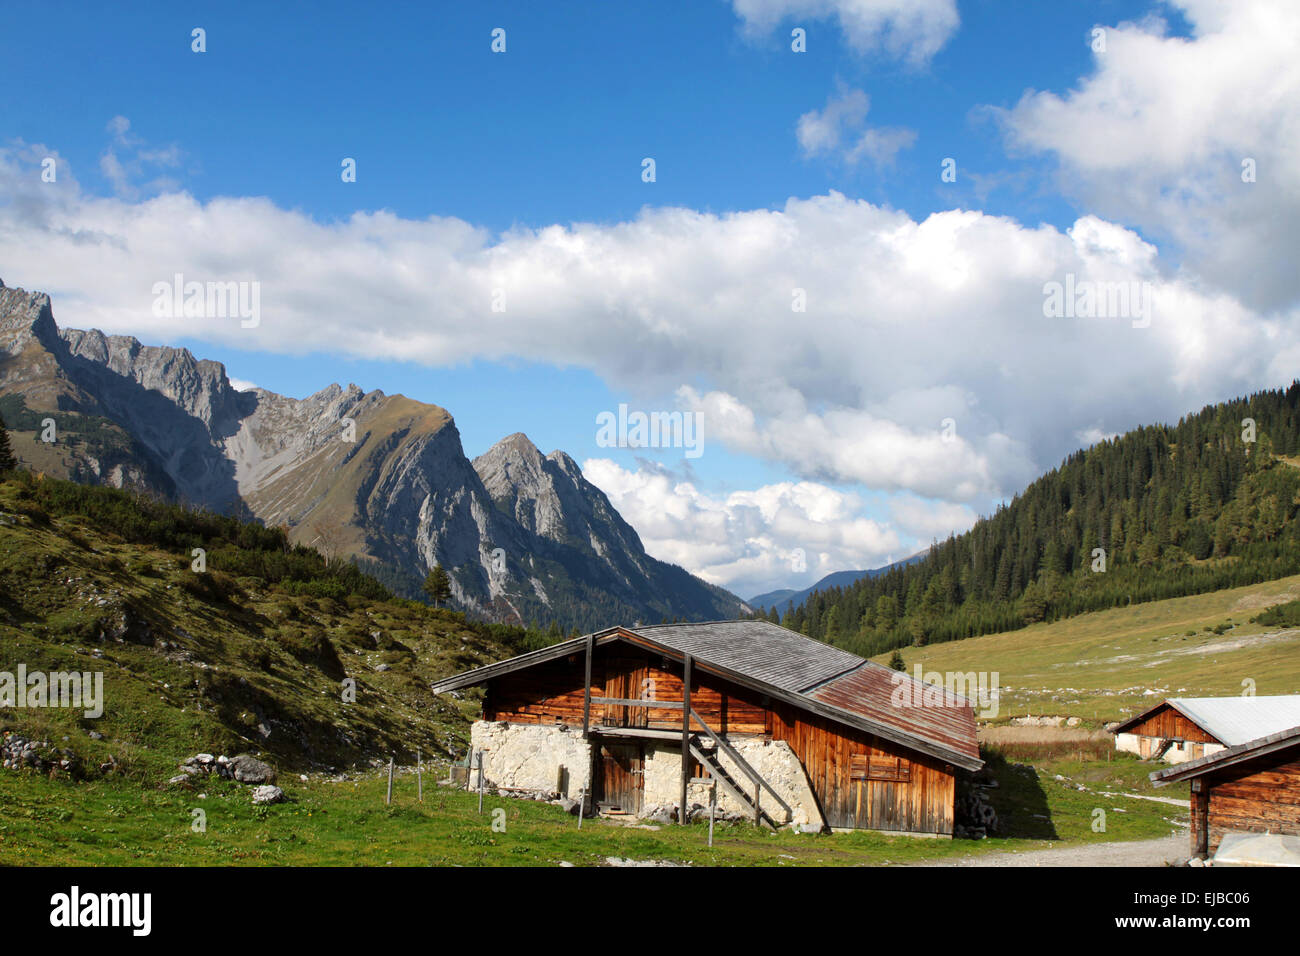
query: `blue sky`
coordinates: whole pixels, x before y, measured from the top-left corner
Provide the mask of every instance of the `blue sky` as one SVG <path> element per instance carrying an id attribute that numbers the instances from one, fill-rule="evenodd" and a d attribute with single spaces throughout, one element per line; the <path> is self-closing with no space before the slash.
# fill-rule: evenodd
<path id="1" fill-rule="evenodd" d="M 1027 88 L 1063 89 L 1088 68 L 1091 26 L 1142 15 L 1152 3 L 974 3 L 962 6 L 963 28 L 925 69 L 854 52 L 832 22 L 807 20 L 809 53 L 790 55 L 788 27 L 751 42 L 742 36 L 731 8 L 721 1 L 650 5 L 576 3 L 406 4 L 390 15 L 359 11 L 355 4 L 197 4 L 183 12 L 147 3 L 109 11 L 82 4 L 11 8 L 3 44 L 10 76 L 31 78 L 0 91 L 8 134 L 33 142 L 55 142 L 76 169 L 94 169 L 104 145 L 103 124 L 116 114 L 130 117 L 133 132 L 154 145 L 177 144 L 184 157 L 178 180 L 197 197 L 263 195 L 321 218 L 346 217 L 356 209 L 390 209 L 407 218 L 450 214 L 498 231 L 518 223 L 625 220 L 647 202 L 720 210 L 778 206 L 788 197 L 835 188 L 920 215 L 974 198 L 970 191 L 940 189 L 930 171 L 942 157 L 961 152 L 964 167 L 990 174 L 1022 168 L 1006 157 L 995 129 L 970 113 L 981 104 L 1011 106 Z M 890 172 L 839 169 L 801 159 L 792 135 L 795 116 L 824 102 L 837 79 L 869 87 L 874 123 L 914 126 L 921 136 Z M 1007 188 L 980 204 L 990 211 L 1067 224 L 1072 211 L 1051 194 Z M 51 69 L 50 46 L 24 40 L 48 28 L 52 11 L 60 11 L 58 68 Z M 358 182 L 344 189 L 336 174 L 340 156 L 355 156 L 361 165 Z M 661 172 L 652 195 L 640 181 L 638 162 L 653 153 Z M 191 53 L 188 32 L 199 24 L 208 31 L 207 54 Z M 507 54 L 490 53 L 490 29 L 507 27 Z M 82 181 L 106 190 L 110 184 L 89 174 Z"/>
<path id="2" fill-rule="evenodd" d="M 247 218 L 269 215 L 292 246 L 300 220 L 333 241 L 358 212 L 390 215 L 398 232 L 431 220 L 465 223 L 500 263 L 552 226 L 591 225 L 591 235 L 619 248 L 628 229 L 654 232 L 630 267 L 695 227 L 648 228 L 656 210 L 681 209 L 715 224 L 764 212 L 834 232 L 837 216 L 872 217 L 854 236 L 892 236 L 934 215 L 967 209 L 998 238 L 981 239 L 980 254 L 1006 259 L 991 243 L 1041 242 L 1049 260 L 1080 217 L 1098 217 L 1097 244 L 1147 278 L 1171 279 L 1199 266 L 1177 216 L 1114 185 L 1153 168 L 1147 156 L 1096 158 L 1078 138 L 1106 107 L 1103 88 L 1085 97 L 1088 81 L 1126 70 L 1176 97 L 1180 76 L 1142 74 L 1147 37 L 1167 50 L 1197 40 L 1197 3 L 917 1 L 932 19 L 918 29 L 891 0 L 705 0 L 665 4 L 491 3 L 465 5 L 243 4 L 24 5 L 8 9 L 0 47 L 0 138 L 16 171 L 42 150 L 57 156 L 78 190 L 62 213 L 101 222 L 160 214 L 159 197 L 188 195 L 203 218 L 230 200 L 265 199 Z M 583 341 L 603 336 L 606 313 L 577 305 L 556 347 L 501 348 L 489 343 L 382 348 L 304 332 L 244 338 L 203 325 L 160 327 L 104 299 L 71 249 L 65 261 L 46 256 L 24 274 L 22 254 L 0 259 L 6 283 L 50 290 L 62 325 L 99 324 L 225 362 L 231 376 L 300 397 L 337 380 L 409 395 L 451 409 L 471 456 L 512 431 L 526 431 L 542 448 L 615 463 L 626 486 L 615 498 L 655 551 L 738 590 L 803 582 L 828 570 L 900 556 L 946 526 L 961 527 L 1082 442 L 1232 394 L 1232 386 L 1285 384 L 1263 366 L 1217 381 L 1210 370 L 1160 372 L 1155 385 L 1089 404 L 1076 394 L 1045 401 L 1039 391 L 1080 372 L 1032 361 L 1026 372 L 1015 369 L 1019 326 L 1005 331 L 1007 359 L 973 359 L 983 379 L 950 370 L 963 353 L 927 362 L 933 315 L 917 316 L 915 336 L 876 323 L 912 321 L 897 302 L 852 334 L 852 314 L 834 315 L 835 336 L 817 338 L 818 318 L 794 319 L 789 335 L 749 334 L 743 311 L 700 348 L 663 345 L 713 321 L 646 302 L 673 302 L 670 269 L 650 291 L 612 290 L 603 301 L 645 323 L 612 363 Z M 708 510 L 734 493 L 803 481 L 851 498 L 822 523 L 866 519 L 881 533 L 807 547 L 823 557 L 799 575 L 754 554 L 799 546 L 776 532 L 778 513 L 759 534 L 725 533 L 729 546 L 692 551 L 690 525 L 656 531 L 636 516 L 655 509 L 630 476 L 656 473 L 649 460 L 692 482 Z M 672 449 L 638 452 L 597 447 L 593 415 L 628 400 L 655 409 L 682 403 L 681 390 L 735 397 L 761 422 L 752 434 L 732 421 L 695 461 Z M 950 487 L 903 469 L 854 467 L 852 414 L 871 416 L 866 426 L 922 433 L 946 402 L 974 425 L 969 457 L 940 465 L 958 474 Z M 1271 321 L 1294 302 L 1287 289 L 1236 289 L 1208 268 L 1198 283 Z M 264 265 L 234 249 L 198 242 L 188 268 L 223 274 Z M 866 103 L 820 151 L 804 139 L 801 117 L 825 120 L 835 103 Z M 846 441 L 845 454 L 784 454 L 773 447 L 824 427 L 826 442 Z M 445 277 L 430 269 L 427 296 L 397 303 L 412 324 L 437 309 Z M 902 342 L 914 353 L 893 372 L 846 358 Z M 1173 163 L 1141 195 L 1158 196 L 1202 172 Z M 849 154 L 854 140 L 870 130 L 902 139 L 883 153 Z M 374 295 L 341 277 L 313 306 Z M 164 255 L 145 263 L 138 235 L 127 253 L 146 276 L 172 274 Z M 1001 307 L 1002 287 L 966 292 L 972 314 Z M 794 211 L 786 203 L 840 194 L 844 208 Z M 1100 369 L 1082 389 L 1111 390 L 1121 370 Z M 0 188 L 0 209 L 20 215 L 19 187 Z M 1076 348 L 1060 336 L 1034 346 L 1050 357 Z M 1096 25 L 1112 30 L 1110 54 L 1090 48 Z M 849 16 L 879 13 L 876 27 L 854 31 Z M 790 30 L 807 29 L 807 53 L 792 53 Z M 340 181 L 341 158 L 356 158 L 357 182 Z M 957 158 L 957 182 L 940 181 L 943 158 Z M 507 52 L 492 53 L 490 31 L 505 28 Z M 206 53 L 191 52 L 191 29 L 206 30 Z M 641 159 L 655 157 L 657 180 L 642 182 Z M 1150 95 L 1147 136 L 1163 135 Z M 360 241 L 391 252 L 393 233 Z M 418 287 L 423 250 L 405 274 Z M 1096 354 L 1131 344 L 1102 337 Z M 772 369 L 741 353 L 770 352 Z M 1036 90 L 1056 102 L 1021 101 Z M 913 520 L 898 524 L 898 502 Z"/>

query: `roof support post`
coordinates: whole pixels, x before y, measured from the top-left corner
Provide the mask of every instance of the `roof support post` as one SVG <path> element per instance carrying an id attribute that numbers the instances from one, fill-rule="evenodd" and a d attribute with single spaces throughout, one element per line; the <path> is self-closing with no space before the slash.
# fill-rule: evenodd
<path id="1" fill-rule="evenodd" d="M 687 798 L 691 756 L 689 739 L 690 735 L 691 701 L 692 659 L 691 654 L 683 654 L 683 712 L 681 754 L 681 778 L 679 812 L 679 823 L 686 824 L 688 815 Z"/>
<path id="2" fill-rule="evenodd" d="M 1192 835 L 1193 855 L 1203 858 L 1209 855 L 1209 829 L 1208 818 L 1209 806 L 1207 781 L 1200 778 L 1193 778 L 1190 784 L 1192 811 L 1191 815 L 1193 831 Z"/>
<path id="3" fill-rule="evenodd" d="M 587 635 L 586 643 L 583 718 L 583 739 L 587 740 L 589 736 L 590 714 L 593 652 L 594 648 L 594 633 Z"/>

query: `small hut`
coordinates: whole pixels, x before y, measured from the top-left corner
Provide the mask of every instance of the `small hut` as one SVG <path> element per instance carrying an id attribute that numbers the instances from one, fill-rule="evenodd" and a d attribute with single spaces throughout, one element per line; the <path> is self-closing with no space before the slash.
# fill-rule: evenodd
<path id="1" fill-rule="evenodd" d="M 1136 753 L 1140 758 L 1159 760 L 1173 764 L 1194 760 L 1278 731 L 1300 725 L 1300 696 L 1240 696 L 1217 698 L 1170 698 L 1113 727 L 1117 751 Z"/>
<path id="2" fill-rule="evenodd" d="M 1300 836 L 1300 725 L 1218 751 L 1184 763 L 1153 772 L 1150 777 L 1157 788 L 1186 780 L 1191 784 L 1191 854 L 1202 858 L 1215 854 L 1228 836 L 1235 834 L 1269 834 L 1290 837 Z"/>

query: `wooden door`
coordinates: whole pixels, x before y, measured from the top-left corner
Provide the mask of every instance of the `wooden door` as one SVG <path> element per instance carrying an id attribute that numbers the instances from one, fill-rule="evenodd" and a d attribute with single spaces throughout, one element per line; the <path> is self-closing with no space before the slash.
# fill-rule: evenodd
<path id="1" fill-rule="evenodd" d="M 605 697 L 629 700 L 640 700 L 653 697 L 652 686 L 649 680 L 649 669 L 645 658 L 624 656 L 611 658 L 606 662 L 605 679 Z M 612 726 L 627 727 L 646 727 L 648 723 L 648 708 L 643 706 L 609 705 L 606 710 L 606 723 Z"/>
<path id="2" fill-rule="evenodd" d="M 644 753 L 641 744 L 601 744 L 599 756 L 599 783 L 596 801 L 632 814 L 642 810 L 644 790 Z"/>

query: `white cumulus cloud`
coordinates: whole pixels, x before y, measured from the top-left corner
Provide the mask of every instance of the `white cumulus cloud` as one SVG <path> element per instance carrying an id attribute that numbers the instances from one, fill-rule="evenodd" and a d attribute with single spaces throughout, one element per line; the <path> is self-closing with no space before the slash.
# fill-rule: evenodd
<path id="1" fill-rule="evenodd" d="M 883 51 L 894 57 L 917 64 L 925 62 L 941 49 L 956 31 L 960 22 L 955 0 L 732 0 L 733 8 L 751 34 L 765 34 L 784 21 L 798 27 L 800 20 L 834 20 L 842 31 L 847 42 L 861 53 Z"/>
<path id="2" fill-rule="evenodd" d="M 647 469 L 630 470 L 609 459 L 589 459 L 582 466 L 585 477 L 607 494 L 615 508 L 637 529 L 649 554 L 691 569 L 703 578 L 745 597 L 794 582 L 810 584 L 832 571 L 880 566 L 903 551 L 903 540 L 893 528 L 862 516 L 862 501 L 856 496 L 813 482 L 784 482 L 713 497 L 667 471 Z"/>
<path id="3" fill-rule="evenodd" d="M 59 322 L 167 342 L 184 337 L 248 350 L 441 363 L 518 358 L 590 369 L 641 399 L 699 404 L 705 415 L 705 448 L 715 441 L 784 465 L 797 477 L 967 502 L 1012 492 L 1077 445 L 1076 432 L 1100 422 L 1117 431 L 1264 386 L 1288 383 L 1300 357 L 1300 332 L 1290 313 L 1265 315 L 1163 263 L 1155 247 L 1131 231 L 1089 215 L 1065 232 L 972 211 L 948 210 L 921 219 L 838 194 L 790 200 L 781 208 L 714 214 L 679 208 L 647 208 L 633 221 L 520 228 L 497 236 L 454 217 L 409 220 L 381 210 L 326 223 L 263 199 L 221 198 L 204 203 L 183 192 L 137 201 L 88 195 L 71 176 L 40 184 L 30 150 L 0 149 L 0 258 L 6 283 L 53 292 Z M 262 321 L 248 330 L 232 318 L 166 318 L 153 314 L 153 287 L 181 273 L 185 281 L 257 281 Z M 1149 328 L 1119 318 L 1055 318 L 1044 316 L 1044 285 L 1072 278 L 1080 282 L 1145 282 L 1152 306 Z M 492 311 L 497 291 L 505 295 L 506 311 Z"/>
<path id="4" fill-rule="evenodd" d="M 870 105 L 869 97 L 861 90 L 841 87 L 839 92 L 831 96 L 822 110 L 812 110 L 800 116 L 796 126 L 797 139 L 804 154 L 810 156 L 829 154 L 836 155 L 849 165 L 854 165 L 866 157 L 878 167 L 891 165 L 900 151 L 915 143 L 916 133 L 909 129 L 888 127 L 868 128 L 865 124 Z"/>
<path id="5" fill-rule="evenodd" d="M 1192 37 L 1169 36 L 1165 22 L 1157 18 L 1105 27 L 1105 50 L 1094 54 L 1094 70 L 1068 92 L 1032 91 L 1001 117 L 1014 148 L 1051 153 L 1060 161 L 1062 186 L 1097 213 L 1177 244 L 1197 276 L 1262 311 L 1291 308 L 1300 296 L 1300 276 L 1285 252 L 1300 244 L 1300 180 L 1295 171 L 1300 148 L 1300 58 L 1296 54 L 1300 25 L 1300 5 L 1292 0 L 1171 0 L 1191 24 Z"/>

